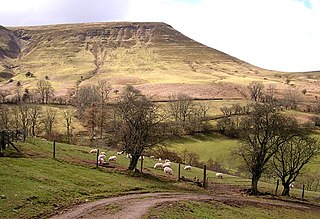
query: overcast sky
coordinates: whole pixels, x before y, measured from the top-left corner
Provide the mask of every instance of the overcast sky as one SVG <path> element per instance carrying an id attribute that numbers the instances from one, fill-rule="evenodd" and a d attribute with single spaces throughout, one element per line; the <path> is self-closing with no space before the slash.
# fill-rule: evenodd
<path id="1" fill-rule="evenodd" d="M 0 0 L 0 25 L 7 26 L 34 25 L 83 22 L 132 21 L 161 21 L 169 24 L 187 36 L 211 47 L 217 49 L 260 67 L 268 69 L 286 71 L 309 71 L 320 70 L 320 0 Z"/>

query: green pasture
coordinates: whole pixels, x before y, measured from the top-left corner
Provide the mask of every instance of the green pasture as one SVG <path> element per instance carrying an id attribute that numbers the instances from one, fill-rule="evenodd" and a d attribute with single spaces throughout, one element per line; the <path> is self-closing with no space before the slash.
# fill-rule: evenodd
<path id="1" fill-rule="evenodd" d="M 255 219 L 264 219 L 289 218 L 287 219 L 295 218 L 299 218 L 303 219 L 306 218 L 315 219 L 319 217 L 319 213 L 315 211 L 309 210 L 303 210 L 281 207 L 283 208 L 272 206 L 263 206 L 258 204 L 252 205 L 249 203 L 236 202 L 232 202 L 224 201 L 226 202 L 208 201 L 204 202 L 196 201 L 185 201 L 181 202 L 168 202 L 157 206 L 149 210 L 147 214 L 142 218 L 146 219 L 148 218 L 171 219 L 181 218 L 200 219 L 205 218 L 209 219 L 212 218 L 231 219 L 235 218 L 244 219 L 250 218 Z"/>

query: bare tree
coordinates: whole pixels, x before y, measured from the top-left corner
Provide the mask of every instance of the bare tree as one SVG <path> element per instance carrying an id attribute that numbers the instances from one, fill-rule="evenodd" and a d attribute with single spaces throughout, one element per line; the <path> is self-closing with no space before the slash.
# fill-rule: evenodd
<path id="1" fill-rule="evenodd" d="M 204 102 L 195 102 L 190 96 L 183 94 L 176 95 L 172 95 L 168 98 L 170 99 L 169 106 L 169 111 L 175 122 L 176 127 L 182 128 L 181 132 L 186 132 L 186 131 L 190 133 L 203 130 L 206 122 L 207 113 L 210 108 L 210 105 Z"/>
<path id="2" fill-rule="evenodd" d="M 46 80 L 41 80 L 37 82 L 37 91 L 40 96 L 41 103 L 48 103 L 50 99 L 53 95 L 54 90 L 53 89 L 50 81 Z"/>
<path id="3" fill-rule="evenodd" d="M 46 108 L 43 114 L 42 121 L 46 134 L 46 135 L 50 136 L 52 134 L 53 126 L 55 122 L 56 118 L 56 110 L 55 110 L 51 108 Z"/>
<path id="4" fill-rule="evenodd" d="M 30 108 L 29 115 L 30 120 L 31 132 L 32 136 L 36 136 L 36 131 L 35 131 L 38 124 L 38 120 L 40 116 L 40 107 L 36 105 L 32 105 Z"/>
<path id="5" fill-rule="evenodd" d="M 16 91 L 15 89 L 16 93 L 16 101 L 19 102 L 22 100 L 22 85 L 20 81 L 18 81 L 16 87 Z"/>
<path id="6" fill-rule="evenodd" d="M 23 130 L 23 140 L 25 141 L 28 135 L 28 131 L 30 123 L 29 113 L 30 109 L 30 107 L 26 104 L 19 104 L 17 107 L 13 108 L 13 112 L 14 116 L 16 129 L 20 129 Z"/>
<path id="7" fill-rule="evenodd" d="M 255 101 L 260 101 L 261 98 L 263 93 L 264 85 L 260 82 L 252 81 L 248 86 L 248 87 L 250 94 L 251 99 Z"/>
<path id="8" fill-rule="evenodd" d="M 172 95 L 169 97 L 170 101 L 169 103 L 170 111 L 171 115 L 172 115 L 176 122 L 180 122 L 184 123 L 188 121 L 187 120 L 192 111 L 193 106 L 194 106 L 192 98 L 187 95 L 183 94 L 179 94 L 177 95 Z"/>
<path id="9" fill-rule="evenodd" d="M 111 86 L 105 81 L 98 81 L 98 86 L 97 88 L 99 92 L 100 106 L 100 116 L 99 120 L 100 132 L 100 136 L 101 140 L 103 136 L 103 132 L 105 117 L 106 113 L 105 112 L 106 103 L 108 99 L 109 94 L 111 90 Z"/>
<path id="10" fill-rule="evenodd" d="M 93 103 L 92 102 L 92 106 L 86 109 L 84 113 L 83 119 L 85 120 L 85 124 L 89 127 L 90 133 L 90 138 L 93 139 L 96 135 L 96 129 L 98 121 L 98 107 Z"/>
<path id="11" fill-rule="evenodd" d="M 66 109 L 68 110 L 63 110 L 63 116 L 65 120 L 66 130 L 67 134 L 66 132 L 69 141 L 72 136 L 72 120 L 74 115 L 74 111 L 70 109 Z"/>
<path id="12" fill-rule="evenodd" d="M 301 170 L 310 160 L 318 154 L 319 146 L 316 141 L 316 140 L 310 137 L 305 133 L 301 133 L 301 135 L 296 136 L 291 139 L 280 146 L 276 153 L 274 154 L 273 161 L 274 166 L 276 175 L 281 179 L 284 188 L 282 194 L 284 196 L 289 196 L 290 188 L 290 184 L 295 181 Z"/>
<path id="13" fill-rule="evenodd" d="M 127 86 L 118 100 L 116 104 L 115 111 L 117 119 L 116 129 L 115 133 L 120 142 L 124 146 L 124 150 L 132 155 L 132 158 L 129 165 L 128 170 L 134 170 L 137 164 L 139 158 L 145 149 L 153 146 L 163 140 L 164 132 L 164 128 L 161 123 L 164 117 L 163 112 L 159 112 L 159 107 L 149 100 L 136 89 L 132 86 Z"/>
<path id="14" fill-rule="evenodd" d="M 284 93 L 283 99 L 283 103 L 287 110 L 288 109 L 296 109 L 298 105 L 298 103 L 301 99 L 302 98 L 301 94 L 297 90 L 292 88 L 288 88 Z"/>
<path id="15" fill-rule="evenodd" d="M 0 130 L 10 129 L 9 128 L 10 120 L 9 115 L 11 114 L 11 110 L 8 106 L 0 105 Z"/>
<path id="16" fill-rule="evenodd" d="M 82 118 L 86 110 L 91 107 L 95 104 L 99 102 L 99 93 L 96 86 L 85 86 L 78 88 L 76 92 L 76 99 L 77 113 L 80 119 L 81 118 Z"/>
<path id="17" fill-rule="evenodd" d="M 269 105 L 264 105 L 256 104 L 251 114 L 243 118 L 240 125 L 241 131 L 240 137 L 242 141 L 242 144 L 239 150 L 239 153 L 242 157 L 248 169 L 252 176 L 251 190 L 251 194 L 256 195 L 258 194 L 258 183 L 261 176 L 266 171 L 266 165 L 270 159 L 277 151 L 280 146 L 293 138 L 296 134 L 297 123 L 294 119 L 281 114 L 275 109 Z"/>

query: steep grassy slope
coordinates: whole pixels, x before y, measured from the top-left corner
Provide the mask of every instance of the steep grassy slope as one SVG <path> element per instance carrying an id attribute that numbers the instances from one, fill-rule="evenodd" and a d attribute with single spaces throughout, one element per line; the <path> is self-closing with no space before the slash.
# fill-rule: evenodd
<path id="1" fill-rule="evenodd" d="M 268 71 L 258 68 L 226 54 L 198 43 L 180 33 L 167 24 L 161 23 L 150 23 L 113 22 L 109 23 L 92 23 L 10 28 L 18 39 L 21 50 L 20 56 L 10 67 L 16 66 L 13 70 L 14 75 L 13 80 L 22 82 L 25 87 L 34 87 L 37 80 L 42 79 L 48 76 L 54 87 L 57 95 L 64 95 L 70 90 L 74 90 L 76 85 L 95 84 L 99 80 L 108 79 L 115 89 L 126 84 L 133 84 L 148 94 L 160 98 L 165 98 L 172 93 L 184 92 L 196 97 L 209 98 L 216 97 L 243 98 L 243 87 L 253 80 L 263 81 L 267 84 L 276 84 L 279 90 L 289 87 L 284 82 L 288 76 L 284 73 Z M 314 100 L 314 95 L 319 93 L 319 75 L 315 73 L 310 79 L 303 75 L 290 76 L 291 84 L 296 83 L 298 90 L 308 87 L 308 92 Z M 2 82 L 3 88 L 13 88 L 16 83 Z M 25 76 L 28 71 L 32 72 L 35 77 L 29 78 Z"/>

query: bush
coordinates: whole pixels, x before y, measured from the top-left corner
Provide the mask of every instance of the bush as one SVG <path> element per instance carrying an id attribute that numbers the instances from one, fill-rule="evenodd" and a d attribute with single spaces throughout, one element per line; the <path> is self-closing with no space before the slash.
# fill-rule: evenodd
<path id="1" fill-rule="evenodd" d="M 33 73 L 28 71 L 25 75 L 27 76 L 25 77 L 34 77 Z"/>

